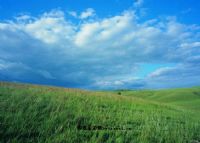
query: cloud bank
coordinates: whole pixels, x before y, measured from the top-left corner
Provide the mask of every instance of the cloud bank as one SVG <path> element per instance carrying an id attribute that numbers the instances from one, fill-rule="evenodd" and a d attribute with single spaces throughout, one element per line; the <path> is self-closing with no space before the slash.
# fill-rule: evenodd
<path id="1" fill-rule="evenodd" d="M 72 13 L 70 14 L 85 20 L 77 24 L 68 18 L 64 12 L 60 10 L 53 10 L 36 17 L 29 15 L 22 15 L 12 20 L 0 21 L 0 80 L 18 81 L 45 84 L 93 89 L 139 88 L 159 88 L 178 87 L 200 85 L 200 25 L 188 25 L 178 22 L 175 17 L 157 18 L 140 22 L 139 18 L 135 12 L 131 10 L 123 12 L 119 15 L 104 18 L 92 17 L 96 14 L 93 9 L 88 9 L 79 15 Z M 144 64 L 163 64 L 163 67 L 156 70 L 142 77 L 138 75 Z M 164 67 L 167 63 L 172 63 L 176 66 L 170 67 Z M 143 2 L 138 0 L 134 5 L 139 6 Z"/>

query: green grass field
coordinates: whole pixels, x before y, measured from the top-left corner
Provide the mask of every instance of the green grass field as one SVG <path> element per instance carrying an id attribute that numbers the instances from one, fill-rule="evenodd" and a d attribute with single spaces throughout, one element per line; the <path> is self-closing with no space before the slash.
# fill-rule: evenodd
<path id="1" fill-rule="evenodd" d="M 78 143 L 82 142 L 97 143 L 105 143 L 103 142 L 115 143 L 196 143 L 200 142 L 200 88 L 196 87 L 187 89 L 153 90 L 131 91 L 132 90 L 112 91 L 86 91 L 82 90 L 43 86 L 24 84 L 19 84 L 3 82 L 0 82 L 0 142 L 17 143 L 38 143 Z"/>

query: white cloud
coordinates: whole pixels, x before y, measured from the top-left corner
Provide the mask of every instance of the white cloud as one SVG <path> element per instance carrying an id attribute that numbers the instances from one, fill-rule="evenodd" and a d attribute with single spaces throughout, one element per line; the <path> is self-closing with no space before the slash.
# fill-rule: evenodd
<path id="1" fill-rule="evenodd" d="M 200 59 L 199 57 L 196 63 L 194 59 L 193 60 L 191 63 L 180 63 L 173 67 L 166 67 L 158 69 L 147 76 L 149 77 L 145 79 L 148 84 L 147 87 L 156 88 L 161 88 L 180 87 L 186 87 L 190 86 L 199 85 L 200 79 L 200 75 L 198 74 L 200 71 L 200 67 L 199 69 L 200 63 Z"/>
<path id="2" fill-rule="evenodd" d="M 69 11 L 68 14 L 76 18 L 78 17 L 78 15 L 76 11 Z"/>
<path id="3" fill-rule="evenodd" d="M 42 75 L 44 78 L 51 79 L 56 79 L 50 72 L 43 70 L 38 70 L 38 73 Z"/>
<path id="4" fill-rule="evenodd" d="M 177 68 L 171 67 L 163 67 L 165 68 L 160 68 L 149 74 L 148 76 L 151 78 L 157 77 L 169 72 L 173 71 L 173 70 Z"/>
<path id="5" fill-rule="evenodd" d="M 180 46 L 180 47 L 185 48 L 195 48 L 200 47 L 200 42 L 194 42 L 190 43 L 182 43 Z"/>
<path id="6" fill-rule="evenodd" d="M 5 61 L 1 59 L 0 60 L 0 70 L 4 70 L 8 68 L 9 67 L 9 63 L 8 63 Z"/>
<path id="7" fill-rule="evenodd" d="M 87 9 L 81 13 L 79 18 L 81 19 L 85 19 L 91 17 L 93 17 L 95 14 L 95 10 L 91 8 L 89 8 Z"/>
<path id="8" fill-rule="evenodd" d="M 134 13 L 132 12 L 124 12 L 122 15 L 104 19 L 100 21 L 95 22 L 83 23 L 85 24 L 81 25 L 80 30 L 77 34 L 75 38 L 75 42 L 78 46 L 83 47 L 87 47 L 93 43 L 98 43 L 97 47 L 98 46 L 103 46 L 106 41 L 106 45 L 112 45 L 116 43 L 118 38 L 120 39 L 122 37 L 117 37 L 126 33 L 130 27 L 134 18 Z"/>
<path id="9" fill-rule="evenodd" d="M 88 17 L 93 17 L 97 14 L 95 14 L 95 10 L 91 8 L 87 8 L 87 9 L 79 14 L 75 11 L 70 11 L 67 13 L 75 18 L 81 19 L 82 20 L 90 18 Z"/>
<path id="10" fill-rule="evenodd" d="M 18 21 L 24 21 L 32 19 L 31 18 L 31 16 L 25 14 L 21 14 L 23 15 L 20 15 L 14 18 Z"/>
<path id="11" fill-rule="evenodd" d="M 198 25 L 187 25 L 179 22 L 174 18 L 160 19 L 156 18 L 141 22 L 138 21 L 137 16 L 133 11 L 125 11 L 119 15 L 97 19 L 96 18 L 86 19 L 78 24 L 74 23 L 65 17 L 65 13 L 59 10 L 54 10 L 35 17 L 28 15 L 21 16 L 17 21 L 0 22 L 0 74 L 6 77 L 11 77 L 16 80 L 23 76 L 24 81 L 35 81 L 50 82 L 70 86 L 98 88 L 109 86 L 110 87 L 136 87 L 141 88 L 153 82 L 155 86 L 162 81 L 163 83 L 170 84 L 165 80 L 168 76 L 172 79 L 176 76 L 180 78 L 176 82 L 177 85 L 182 83 L 181 76 L 172 67 L 157 70 L 144 79 L 136 78 L 140 63 L 180 63 L 186 66 L 180 66 L 175 69 L 187 75 L 187 80 L 191 77 L 198 76 L 199 70 L 197 63 L 199 63 L 198 55 L 200 55 L 199 42 L 199 33 Z M 8 67 L 4 63 L 14 63 L 18 66 Z M 17 70 L 18 74 L 13 73 Z M 190 72 L 187 68 L 191 68 Z M 190 84 L 195 84 L 195 82 Z"/>
<path id="12" fill-rule="evenodd" d="M 29 34 L 35 37 L 36 38 L 41 40 L 46 43 L 51 44 L 61 42 L 65 40 L 71 40 L 72 36 L 73 36 L 74 28 L 69 22 L 65 20 L 64 15 L 65 14 L 61 11 L 55 11 L 55 10 L 48 13 L 45 13 L 41 16 L 32 22 L 30 23 L 26 23 L 19 25 L 21 29 L 26 31 Z"/>
<path id="13" fill-rule="evenodd" d="M 135 0 L 134 3 L 134 7 L 136 7 L 137 8 L 142 6 L 144 2 L 144 0 Z"/>

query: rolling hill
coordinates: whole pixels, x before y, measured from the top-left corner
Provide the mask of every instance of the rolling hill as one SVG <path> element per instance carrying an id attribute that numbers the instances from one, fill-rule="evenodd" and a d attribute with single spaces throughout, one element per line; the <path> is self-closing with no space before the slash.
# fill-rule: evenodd
<path id="1" fill-rule="evenodd" d="M 132 142 L 147 143 L 185 143 L 192 142 L 196 143 L 200 142 L 200 87 L 179 89 L 157 90 L 148 90 L 134 91 L 130 90 L 112 91 L 90 91 L 47 86 L 43 86 L 27 84 L 20 84 L 5 82 L 0 82 L 0 142 L 7 142 L 16 143 L 20 142 L 33 143 L 37 142 L 44 143 L 70 143 L 87 142 L 92 143 L 97 142 L 102 143 L 106 142 L 119 143 L 128 143 Z"/>

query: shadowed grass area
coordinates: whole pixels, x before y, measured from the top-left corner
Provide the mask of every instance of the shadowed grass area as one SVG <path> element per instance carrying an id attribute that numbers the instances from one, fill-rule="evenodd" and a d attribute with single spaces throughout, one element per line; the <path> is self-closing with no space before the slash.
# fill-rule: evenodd
<path id="1" fill-rule="evenodd" d="M 200 88 L 153 91 L 121 91 L 119 96 L 117 92 L 94 92 L 75 89 L 69 89 L 63 88 L 42 86 L 23 84 L 19 84 L 0 82 L 0 142 L 24 142 L 59 143 L 68 142 L 66 143 L 88 142 L 92 143 L 97 142 L 101 143 L 104 142 L 123 143 L 135 142 L 154 143 L 161 142 L 174 143 L 195 142 L 200 141 L 200 114 L 199 116 L 200 104 Z"/>

